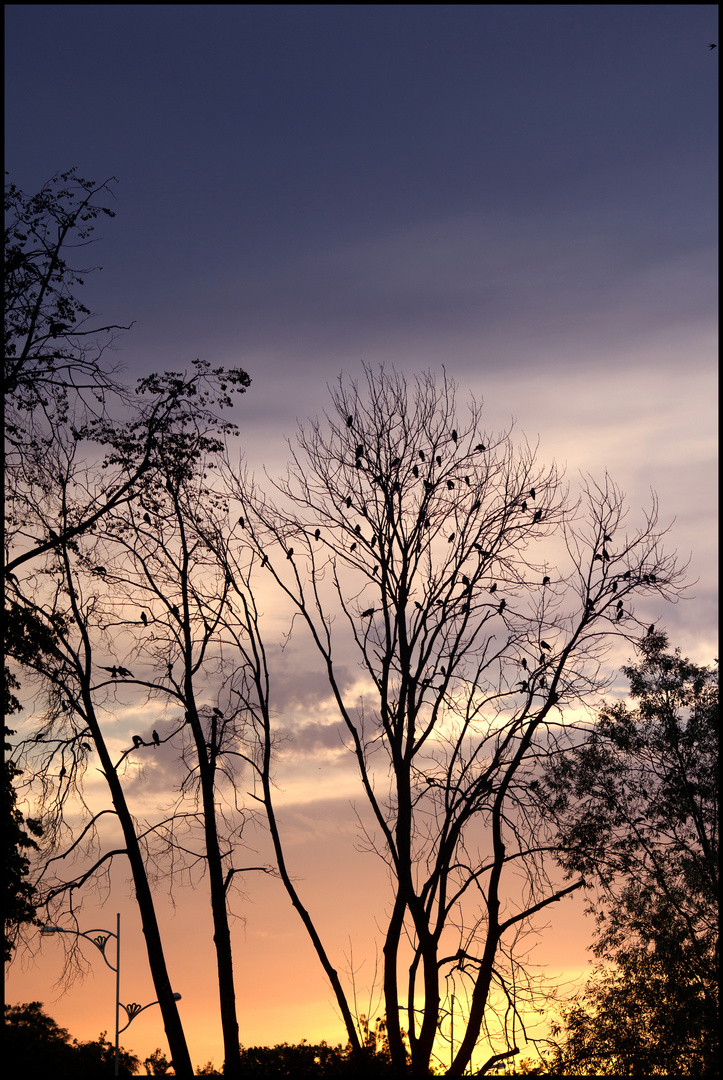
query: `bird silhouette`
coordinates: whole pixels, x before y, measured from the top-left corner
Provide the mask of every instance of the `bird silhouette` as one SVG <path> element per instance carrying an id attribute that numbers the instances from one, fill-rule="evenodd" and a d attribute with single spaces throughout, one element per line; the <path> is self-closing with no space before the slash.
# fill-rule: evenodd
<path id="1" fill-rule="evenodd" d="M 361 535 L 361 526 L 362 525 L 358 524 L 355 526 L 355 530 L 354 530 L 357 535 Z"/>
<path id="2" fill-rule="evenodd" d="M 157 731 L 154 729 L 152 733 L 152 735 L 153 741 L 156 746 L 160 745 L 160 737 Z"/>
<path id="3" fill-rule="evenodd" d="M 616 617 L 616 621 L 620 621 L 623 618 L 624 612 L 621 608 L 617 613 Z"/>
<path id="4" fill-rule="evenodd" d="M 480 442 L 474 447 L 475 451 L 480 452 L 484 452 L 486 448 L 484 444 Z"/>
<path id="5" fill-rule="evenodd" d="M 350 508 L 352 504 L 352 501 L 351 496 L 348 496 L 345 502 L 346 508 Z"/>
<path id="6" fill-rule="evenodd" d="M 630 580 L 631 576 L 631 570 L 627 570 L 623 575 L 623 579 L 626 580 Z"/>
<path id="7" fill-rule="evenodd" d="M 523 501 L 521 505 L 521 509 L 522 511 L 526 511 L 528 507 L 527 501 Z"/>
<path id="8" fill-rule="evenodd" d="M 542 509 L 537 509 L 533 517 L 533 523 L 536 523 L 540 521 L 542 517 Z"/>
<path id="9" fill-rule="evenodd" d="M 540 648 L 546 650 L 551 651 L 551 646 L 546 641 L 542 640 L 541 642 L 540 640 Z"/>
<path id="10" fill-rule="evenodd" d="M 456 445 L 458 439 L 458 435 L 456 430 L 452 428 L 451 435 L 452 439 Z"/>
<path id="11" fill-rule="evenodd" d="M 448 538 L 448 543 L 452 543 L 454 541 L 456 533 L 452 533 Z"/>
<path id="12" fill-rule="evenodd" d="M 441 456 L 437 454 L 436 458 L 436 462 L 438 466 L 441 466 L 442 462 Z"/>
<path id="13" fill-rule="evenodd" d="M 530 489 L 530 497 L 534 500 L 536 497 L 536 491 L 534 487 Z"/>
<path id="14" fill-rule="evenodd" d="M 647 632 L 647 636 L 649 636 L 653 634 L 655 630 L 655 624 L 651 624 L 648 628 Z"/>
<path id="15" fill-rule="evenodd" d="M 466 475 L 464 477 L 465 484 L 469 487 L 470 486 L 470 482 L 469 477 L 470 476 Z"/>
<path id="16" fill-rule="evenodd" d="M 117 670 L 118 670 L 118 674 L 122 677 L 133 677 L 132 673 L 127 669 L 125 667 L 119 666 Z"/>
<path id="17" fill-rule="evenodd" d="M 506 602 L 503 598 L 500 602 L 498 609 L 498 613 L 501 614 L 504 610 L 506 606 Z"/>
<path id="18" fill-rule="evenodd" d="M 622 609 L 623 607 L 623 601 L 624 600 L 620 599 L 617 602 L 616 607 L 618 611 Z"/>
<path id="19" fill-rule="evenodd" d="M 144 626 L 148 626 L 148 619 L 146 613 L 143 611 L 141 611 L 140 616 L 140 620 Z"/>
<path id="20" fill-rule="evenodd" d="M 113 679 L 116 679 L 118 676 L 118 670 L 116 666 L 110 667 L 103 667 L 102 670 L 108 671 Z"/>
<path id="21" fill-rule="evenodd" d="M 239 516 L 238 521 L 239 526 L 243 529 L 245 525 L 245 521 L 243 516 Z"/>
<path id="22" fill-rule="evenodd" d="M 527 661 L 524 657 L 521 661 L 521 665 L 523 669 L 527 670 Z"/>
<path id="23" fill-rule="evenodd" d="M 135 749 L 136 748 L 142 745 L 145 745 L 143 739 L 137 735 L 133 735 L 132 738 Z"/>
<path id="24" fill-rule="evenodd" d="M 346 424 L 348 428 L 351 428 L 353 424 L 353 416 L 349 415 L 346 420 Z"/>
<path id="25" fill-rule="evenodd" d="M 542 585 L 544 586 L 550 584 L 551 580 L 549 576 L 545 576 L 543 579 Z"/>
<path id="26" fill-rule="evenodd" d="M 358 444 L 355 453 L 357 458 L 364 456 L 364 448 L 363 444 Z"/>
<path id="27" fill-rule="evenodd" d="M 419 456 L 422 461 L 425 461 L 425 454 L 423 450 L 419 450 Z"/>
<path id="28" fill-rule="evenodd" d="M 612 591 L 613 593 L 617 592 L 618 584 L 617 580 L 612 583 Z"/>
<path id="29" fill-rule="evenodd" d="M 493 594 L 496 592 L 497 588 L 497 584 L 495 581 L 491 586 L 489 590 L 490 593 Z"/>
<path id="30" fill-rule="evenodd" d="M 220 710 L 216 707 L 214 707 L 212 711 L 217 717 L 222 718 L 223 718 L 223 714 L 221 710 Z"/>
<path id="31" fill-rule="evenodd" d="M 152 524 L 150 516 L 146 511 L 143 516 L 143 520 L 149 525 Z"/>
<path id="32" fill-rule="evenodd" d="M 287 556 L 287 560 L 290 560 L 292 558 L 294 551 L 293 547 L 288 548 Z M 265 555 L 264 557 L 264 564 L 267 560 L 268 561 Z"/>
<path id="33" fill-rule="evenodd" d="M 315 531 L 314 536 L 316 540 L 319 540 L 321 533 L 319 528 L 318 527 Z"/>
<path id="34" fill-rule="evenodd" d="M 450 480 L 449 479 L 446 481 L 447 487 L 450 490 L 454 489 L 454 483 Z"/>
<path id="35" fill-rule="evenodd" d="M 361 617 L 370 617 L 374 615 L 376 609 L 372 607 L 365 610 L 361 613 Z"/>
<path id="36" fill-rule="evenodd" d="M 415 464 L 412 468 L 412 473 L 415 478 L 418 478 L 419 474 L 419 469 L 417 465 Z"/>
<path id="37" fill-rule="evenodd" d="M 351 544 L 350 548 L 350 552 L 353 552 L 357 547 L 357 543 L 355 542 Z"/>
<path id="38" fill-rule="evenodd" d="M 709 43 L 708 48 L 709 46 L 709 50 L 714 50 L 717 46 L 717 44 L 715 43 Z"/>

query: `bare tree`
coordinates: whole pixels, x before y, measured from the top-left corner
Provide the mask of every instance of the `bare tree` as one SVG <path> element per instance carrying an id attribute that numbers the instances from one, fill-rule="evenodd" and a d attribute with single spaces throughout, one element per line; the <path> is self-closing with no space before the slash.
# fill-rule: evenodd
<path id="1" fill-rule="evenodd" d="M 422 1076 L 429 1068 L 442 1019 L 449 1011 L 444 980 L 454 977 L 466 988 L 466 1017 L 449 1075 L 463 1074 L 500 998 L 507 1003 L 494 1052 L 482 1071 L 515 1051 L 520 1022 L 514 994 L 514 941 L 535 915 L 583 885 L 582 878 L 563 886 L 548 871 L 552 838 L 539 834 L 530 788 L 541 760 L 564 738 L 563 710 L 584 709 L 606 683 L 604 656 L 614 636 L 640 634 L 632 603 L 642 593 L 672 600 L 679 593 L 682 571 L 661 550 L 655 505 L 641 530 L 625 533 L 623 497 L 611 481 L 585 483 L 581 501 L 571 502 L 556 468 L 540 468 L 529 445 L 515 448 L 509 435 L 483 432 L 479 407 L 472 401 L 467 421 L 457 420 L 453 384 L 426 374 L 418 378 L 411 393 L 401 375 L 368 371 L 365 392 L 341 380 L 333 393 L 334 415 L 301 431 L 286 480 L 277 483 L 274 503 L 243 477 L 227 477 L 243 511 L 243 549 L 255 556 L 243 572 L 230 542 L 222 554 L 240 591 L 252 596 L 255 570 L 274 581 L 312 636 L 325 668 L 372 817 L 366 840 L 388 865 L 394 893 L 384 932 L 383 988 L 390 1052 L 400 1074 L 407 1065 L 400 1013 L 408 1028 L 412 1070 Z M 262 744 L 258 761 L 277 857 L 282 850 L 268 778 L 273 730 L 268 710 L 269 682 L 253 611 L 248 606 L 246 657 L 258 680 L 246 703 L 257 720 Z M 282 861 L 282 878 L 322 961 L 354 1043 L 355 1025 L 345 990 Z M 363 697 L 350 700 L 340 671 L 354 649 L 367 679 Z"/>
<path id="2" fill-rule="evenodd" d="M 107 711 L 108 688 L 137 682 L 115 653 L 110 630 L 131 622 L 113 560 L 130 546 L 123 539 L 138 519 L 135 507 L 145 499 L 154 506 L 161 490 L 167 497 L 194 473 L 193 459 L 204 448 L 220 449 L 219 435 L 236 429 L 215 416 L 214 409 L 230 403 L 229 386 L 242 392 L 249 380 L 244 372 L 213 370 L 198 361 L 191 376 L 172 373 L 142 380 L 137 390 L 139 404 L 129 421 L 112 424 L 104 416 L 92 420 L 98 443 L 106 448 L 105 460 L 95 468 L 81 455 L 82 440 L 62 429 L 25 463 L 22 482 L 14 485 L 14 503 L 23 508 L 8 548 L 9 563 L 19 572 L 9 574 L 6 652 L 36 677 L 41 693 L 48 695 L 47 725 L 19 748 L 29 780 L 34 779 L 50 862 L 89 850 L 98 837 L 94 810 L 78 836 L 66 827 L 66 810 L 71 796 L 83 802 L 82 782 L 88 751 L 97 750 L 109 788 L 113 810 L 123 830 L 124 848 L 104 852 L 89 869 L 46 888 L 46 902 L 72 896 L 81 886 L 108 867 L 115 855 L 126 853 L 131 865 L 153 975 L 177 1072 L 190 1075 L 191 1067 L 175 1000 L 170 989 L 149 880 L 148 861 L 159 827 L 137 828 L 123 791 L 122 776 L 128 760 L 146 743 L 143 738 L 113 763 L 105 741 L 102 717 Z M 108 539 L 115 528 L 115 551 L 109 550 Z M 113 491 L 116 477 L 122 494 Z M 60 756 L 60 774 L 53 770 Z"/>
<path id="3" fill-rule="evenodd" d="M 131 628 L 134 663 L 147 671 L 144 683 L 152 697 L 175 712 L 168 732 L 153 738 L 180 749 L 182 765 L 175 803 L 154 833 L 171 859 L 172 875 L 198 865 L 208 873 L 224 1047 L 224 1075 L 240 1076 L 241 1064 L 229 916 L 229 894 L 236 874 L 251 868 L 234 866 L 234 856 L 240 847 L 238 819 L 249 816 L 237 789 L 239 763 L 245 762 L 243 726 L 246 714 L 230 690 L 239 662 L 224 657 L 221 627 L 234 623 L 230 607 L 231 578 L 218 563 L 198 527 L 214 509 L 223 513 L 225 504 L 204 479 L 221 444 L 197 430 L 188 440 L 171 437 L 158 452 L 163 465 L 136 503 L 105 517 L 94 546 L 93 559 L 113 567 L 104 574 L 106 610 L 102 621 Z"/>
<path id="4" fill-rule="evenodd" d="M 108 872 L 116 857 L 126 856 L 130 864 L 152 977 L 177 1075 L 191 1077 L 193 1070 L 169 977 L 144 856 L 143 831 L 138 829 L 127 802 L 121 776 L 130 748 L 114 762 L 104 734 L 103 711 L 96 698 L 110 680 L 104 676 L 100 681 L 89 626 L 96 597 L 84 589 L 72 565 L 73 552 L 61 541 L 58 545 L 55 568 L 44 567 L 42 597 L 35 600 L 28 593 L 12 602 L 8 615 L 15 625 L 11 640 L 13 658 L 21 663 L 26 674 L 33 672 L 47 701 L 43 724 L 15 748 L 16 759 L 23 763 L 23 788 L 33 790 L 42 831 L 39 872 L 34 881 L 37 898 L 48 908 L 64 900 L 71 917 L 77 917 L 76 892 Z M 107 782 L 111 806 L 100 809 L 87 803 L 83 791 L 83 778 L 93 753 L 97 754 L 100 769 Z M 122 845 L 102 848 L 100 830 L 110 814 L 120 826 Z M 31 640 L 38 641 L 38 629 L 48 632 L 45 651 L 23 648 L 23 630 L 28 624 L 36 628 Z M 78 873 L 56 874 L 57 864 L 70 865 L 82 854 L 84 863 Z M 67 819 L 68 806 L 72 806 L 76 823 L 80 812 L 81 825 L 74 829 Z M 131 673 L 121 666 L 122 678 Z"/>

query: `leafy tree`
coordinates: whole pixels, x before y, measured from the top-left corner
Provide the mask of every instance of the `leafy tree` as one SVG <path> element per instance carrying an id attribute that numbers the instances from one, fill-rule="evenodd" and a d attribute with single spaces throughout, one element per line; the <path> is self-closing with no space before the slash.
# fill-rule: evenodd
<path id="1" fill-rule="evenodd" d="M 718 1072 L 718 693 L 717 672 L 667 651 L 666 635 L 653 633 L 638 643 L 639 662 L 625 667 L 634 708 L 621 701 L 607 707 L 576 751 L 557 761 L 546 777 L 545 810 L 559 821 L 563 865 L 570 874 L 582 874 L 599 889 L 591 906 L 598 924 L 594 952 L 602 961 L 579 999 L 565 1010 L 561 1044 L 552 1067 L 555 1071 L 609 1074 L 709 1074 Z"/>
<path id="2" fill-rule="evenodd" d="M 279 481 L 274 501 L 243 475 L 227 474 L 230 491 L 243 507 L 241 532 L 230 538 L 208 524 L 209 546 L 214 547 L 244 605 L 246 636 L 236 642 L 249 678 L 241 692 L 258 734 L 259 752 L 248 760 L 258 774 L 282 880 L 328 974 L 354 1050 L 362 1045 L 346 990 L 288 866 L 274 806 L 271 751 L 274 743 L 273 684 L 253 595 L 256 574 L 274 582 L 294 613 L 293 625 L 305 625 L 320 654 L 371 814 L 364 824 L 366 843 L 389 867 L 393 891 L 384 933 L 383 995 L 391 1059 L 399 1075 L 408 1067 L 401 1018 L 407 1026 L 413 1073 L 427 1073 L 444 1016 L 450 1015 L 450 988 L 466 1012 L 449 1075 L 462 1075 L 482 1033 L 497 1047 L 482 1071 L 516 1052 L 521 990 L 520 941 L 533 916 L 584 884 L 582 877 L 563 887 L 552 877 L 554 841 L 537 817 L 532 784 L 542 760 L 561 746 L 560 710 L 586 705 L 605 684 L 601 661 L 614 634 L 639 635 L 633 602 L 640 594 L 672 598 L 679 590 L 682 571 L 661 551 L 655 504 L 639 531 L 625 531 L 623 500 L 612 482 L 585 485 L 583 507 L 570 502 L 556 468 L 541 469 L 529 447 L 514 448 L 509 433 L 485 433 L 474 401 L 466 422 L 457 418 L 452 383 L 421 375 L 411 394 L 400 375 L 367 371 L 366 394 L 341 380 L 333 395 L 333 415 L 301 431 L 286 480 Z M 347 663 L 354 648 L 365 680 L 363 695 L 348 689 Z"/>
<path id="3" fill-rule="evenodd" d="M 173 1067 L 172 1062 L 168 1060 L 160 1048 L 156 1048 L 143 1063 L 148 1075 L 157 1076 L 173 1075 L 171 1071 Z M 196 1075 L 200 1074 L 197 1068 Z"/>
<path id="4" fill-rule="evenodd" d="M 67 1078 L 113 1076 L 115 1064 L 115 1047 L 106 1037 L 105 1031 L 95 1040 L 82 1042 L 71 1038 L 69 1033 L 44 1012 L 39 1001 L 13 1006 L 5 1006 L 4 1019 L 4 1042 L 6 1059 L 18 1068 L 22 1061 L 22 1076 L 32 1080 L 44 1080 L 48 1077 Z M 139 1069 L 139 1058 L 119 1047 L 118 1075 L 126 1077 L 134 1075 Z"/>

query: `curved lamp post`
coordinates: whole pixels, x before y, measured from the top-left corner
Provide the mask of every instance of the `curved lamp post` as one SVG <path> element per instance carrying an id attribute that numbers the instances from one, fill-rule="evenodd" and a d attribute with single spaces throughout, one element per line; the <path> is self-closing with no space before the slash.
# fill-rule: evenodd
<path id="1" fill-rule="evenodd" d="M 136 1003 L 123 1004 L 120 1000 L 120 913 L 117 913 L 116 932 L 96 929 L 85 932 L 48 924 L 42 927 L 41 934 L 50 935 L 57 933 L 64 933 L 87 939 L 99 949 L 107 966 L 116 973 L 114 1075 L 119 1076 L 119 1036 L 121 1032 L 126 1030 L 139 1013 L 160 1002 L 155 1001 L 143 1006 Z M 106 947 L 111 938 L 115 938 L 116 944 L 115 967 L 111 962 L 106 953 Z M 127 1017 L 127 1021 L 124 1026 L 120 1027 L 120 1011 L 123 1007 Z M 176 1001 L 181 1000 L 181 994 L 174 992 L 173 997 Z"/>

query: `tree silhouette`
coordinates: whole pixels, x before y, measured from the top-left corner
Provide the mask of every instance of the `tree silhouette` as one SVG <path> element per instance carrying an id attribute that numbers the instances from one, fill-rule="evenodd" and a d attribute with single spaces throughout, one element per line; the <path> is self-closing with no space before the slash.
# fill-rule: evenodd
<path id="1" fill-rule="evenodd" d="M 542 794 L 543 813 L 558 823 L 562 863 L 570 874 L 581 873 L 598 887 L 590 908 L 598 922 L 594 952 L 602 962 L 580 998 L 565 1010 L 561 1044 L 553 1065 L 554 1071 L 647 1074 L 666 1071 L 690 1075 L 717 1073 L 718 1043 L 718 696 L 717 673 L 668 652 L 665 634 L 642 637 L 637 646 L 639 661 L 624 668 L 635 708 L 620 702 L 606 708 L 578 746 L 548 772 Z"/>
<path id="2" fill-rule="evenodd" d="M 112 680 L 133 680 L 133 673 L 110 651 L 111 666 L 97 664 L 104 639 L 92 640 L 100 584 L 110 573 L 101 562 L 88 563 L 84 547 L 109 515 L 121 513 L 157 483 L 170 456 L 176 456 L 178 470 L 190 469 L 187 453 L 204 427 L 216 427 L 216 439 L 236 429 L 217 415 L 251 381 L 241 369 L 225 370 L 195 360 L 191 374 L 167 373 L 140 380 L 134 391 L 117 381 L 104 356 L 117 326 L 90 326 L 90 313 L 76 295 L 88 270 L 69 265 L 67 251 L 88 246 L 96 218 L 114 214 L 104 203 L 110 182 L 100 185 L 79 178 L 73 170 L 55 177 L 37 195 L 27 196 L 14 185 L 6 186 L 5 367 L 6 441 L 5 508 L 6 651 L 30 676 L 47 705 L 43 724 L 14 749 L 40 799 L 45 857 L 92 847 L 97 837 L 95 814 L 89 813 L 87 831 L 75 836 L 66 830 L 65 809 L 75 797 L 83 807 L 82 780 L 90 753 L 97 750 L 111 795 L 112 811 L 122 827 L 126 854 L 131 864 L 151 968 L 177 1075 L 190 1076 L 192 1070 L 178 1011 L 170 986 L 139 834 L 125 799 L 121 777 L 127 754 L 114 763 L 105 743 L 95 666 L 110 671 Z M 105 852 L 91 868 L 44 891 L 46 902 L 68 895 L 106 868 L 115 853 Z M 37 648 L 29 648 L 26 630 L 31 626 L 42 631 Z"/>
<path id="3" fill-rule="evenodd" d="M 394 892 L 384 931 L 383 993 L 391 1058 L 400 1074 L 407 1064 L 399 1014 L 404 1013 L 414 1074 L 427 1072 L 442 1019 L 450 1011 L 444 984 L 466 995 L 465 1024 L 449 1075 L 462 1074 L 482 1033 L 498 1045 L 491 1062 L 516 1051 L 518 962 L 514 943 L 534 915 L 584 883 L 556 884 L 550 874 L 552 844 L 529 826 L 535 806 L 530 787 L 540 760 L 552 750 L 562 708 L 583 706 L 606 683 L 602 665 L 611 636 L 640 633 L 632 599 L 645 593 L 674 598 L 683 573 L 660 549 L 655 505 L 641 530 L 625 534 L 623 500 L 612 482 L 585 484 L 582 505 L 570 503 L 556 468 L 540 468 L 527 444 L 516 450 L 508 433 L 480 432 L 480 411 L 473 401 L 468 422 L 456 416 L 453 384 L 423 374 L 410 393 L 402 376 L 368 370 L 366 392 L 341 380 L 333 395 L 334 417 L 301 430 L 287 478 L 277 484 L 274 502 L 243 476 L 228 476 L 245 521 L 242 549 L 254 553 L 246 578 L 230 564 L 230 576 L 251 591 L 253 569 L 275 583 L 319 650 L 372 817 L 365 840 L 389 867 Z M 352 1044 L 358 1038 L 346 992 L 284 862 L 270 783 L 264 785 L 264 797 L 284 881 L 334 989 Z M 246 705 L 258 718 L 260 774 L 267 772 L 274 729 L 263 701 L 269 675 L 259 641 L 251 632 L 260 675 Z M 363 697 L 349 696 L 342 677 L 352 648 L 366 674 Z M 510 1002 L 497 1031 L 493 1025 L 495 993 Z M 626 620 L 617 622 L 615 602 L 625 598 Z M 534 489 L 535 510 L 521 508 Z"/>

